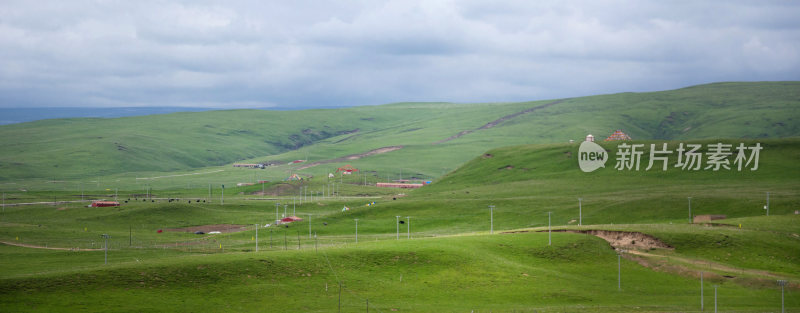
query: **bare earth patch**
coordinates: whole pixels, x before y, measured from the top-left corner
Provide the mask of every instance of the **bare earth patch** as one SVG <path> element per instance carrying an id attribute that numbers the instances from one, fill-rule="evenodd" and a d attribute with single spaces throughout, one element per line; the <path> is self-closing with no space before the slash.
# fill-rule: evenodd
<path id="1" fill-rule="evenodd" d="M 610 245 L 616 249 L 633 249 L 648 250 L 653 248 L 670 249 L 674 249 L 671 246 L 650 235 L 637 232 L 609 231 L 600 230 L 590 230 L 586 231 L 575 231 L 578 232 L 593 235 L 601 238 L 607 241 Z"/>
<path id="2" fill-rule="evenodd" d="M 188 227 L 180 228 L 176 228 L 164 229 L 164 231 L 177 232 L 194 232 L 201 231 L 207 233 L 214 231 L 218 231 L 222 233 L 227 233 L 244 231 L 248 227 L 247 225 L 225 224 L 216 224 L 214 225 L 205 225 Z"/>
<path id="3" fill-rule="evenodd" d="M 249 193 L 253 195 L 272 196 L 276 196 L 284 194 L 288 194 L 293 193 L 296 187 L 288 183 L 281 183 L 274 185 L 268 189 L 263 192 L 259 190 L 255 192 Z"/>
<path id="4" fill-rule="evenodd" d="M 566 232 L 587 234 L 596 236 L 605 240 L 616 250 L 625 249 L 632 249 L 647 250 L 655 248 L 666 249 L 674 249 L 674 248 L 653 236 L 638 232 L 615 231 L 599 230 L 553 230 L 553 232 Z M 547 232 L 545 230 L 538 232 Z"/>

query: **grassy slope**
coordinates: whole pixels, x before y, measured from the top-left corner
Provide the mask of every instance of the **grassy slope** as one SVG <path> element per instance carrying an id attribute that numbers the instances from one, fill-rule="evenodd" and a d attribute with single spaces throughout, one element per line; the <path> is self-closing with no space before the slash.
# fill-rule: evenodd
<path id="1" fill-rule="evenodd" d="M 43 251 L 0 245 L 4 265 L 0 285 L 0 302 L 13 311 L 90 310 L 107 311 L 170 310 L 257 311 L 269 306 L 272 311 L 331 311 L 337 306 L 336 277 L 344 282 L 343 305 L 344 311 L 362 310 L 368 298 L 373 309 L 427 312 L 479 310 L 504 311 L 698 311 L 696 271 L 707 271 L 705 308 L 711 308 L 712 284 L 720 285 L 720 309 L 757 312 L 775 310 L 780 300 L 772 279 L 761 279 L 745 273 L 715 270 L 708 262 L 749 271 L 766 271 L 793 281 L 800 278 L 799 219 L 790 213 L 800 204 L 797 159 L 800 148 L 798 139 L 758 140 L 763 146 L 759 171 L 745 172 L 626 172 L 605 168 L 592 173 L 580 173 L 575 161 L 577 145 L 563 144 L 514 146 L 487 151 L 493 156 L 476 158 L 434 184 L 395 201 L 389 198 L 324 200 L 298 206 L 297 213 L 313 213 L 312 226 L 322 248 L 315 254 L 314 241 L 307 238 L 308 222 L 259 233 L 262 252 L 252 253 L 254 230 L 214 236 L 173 233 L 156 234 L 155 229 L 218 223 L 250 224 L 272 220 L 274 203 L 245 200 L 232 194 L 230 204 L 138 203 L 115 209 L 87 209 L 67 204 L 67 211 L 44 206 L 6 208 L 0 240 L 64 247 L 99 245 L 99 234 L 112 233 L 111 266 L 96 269 L 103 252 Z M 561 229 L 577 218 L 576 197 L 584 197 L 583 228 L 640 231 L 653 234 L 675 247 L 675 251 L 654 251 L 663 256 L 695 260 L 682 273 L 655 271 L 623 258 L 623 292 L 616 291 L 616 256 L 604 241 L 585 235 L 553 233 L 554 247 L 546 247 L 547 233 L 528 233 L 488 236 L 488 204 L 495 204 L 494 231 L 522 228 L 546 229 L 548 210 L 553 212 L 552 224 Z M 725 214 L 735 218 L 721 222 L 743 228 L 687 225 L 686 196 L 693 196 L 693 214 Z M 396 215 L 411 216 L 413 240 L 394 241 Z M 771 191 L 771 217 L 761 217 L 765 191 Z M 795 287 L 790 288 L 786 303 L 790 310 L 800 307 Z M 346 193 L 371 192 L 372 187 L 345 186 Z M 354 245 L 354 219 L 359 218 L 360 244 Z M 128 248 L 128 228 L 133 229 L 133 248 Z M 111 308 L 96 305 L 114 298 Z M 377 206 L 367 208 L 362 204 L 377 199 Z M 290 251 L 282 251 L 284 234 Z M 352 211 L 340 212 L 341 205 L 353 207 Z M 299 236 L 303 250 L 294 251 Z M 612 152 L 615 144 L 604 144 Z"/>
<path id="2" fill-rule="evenodd" d="M 546 247 L 546 233 L 485 236 L 489 229 L 487 205 L 494 204 L 494 231 L 547 226 L 547 212 L 553 212 L 553 226 L 576 228 L 577 198 L 583 197 L 583 224 L 590 228 L 642 231 L 660 237 L 677 249 L 654 253 L 698 261 L 691 271 L 708 270 L 702 261 L 753 271 L 768 271 L 795 282 L 800 276 L 797 216 L 787 215 L 800 206 L 797 160 L 800 156 L 800 142 L 796 139 L 721 140 L 732 143 L 763 143 L 759 171 L 749 172 L 614 171 L 612 158 L 605 169 L 586 174 L 576 168 L 577 144 L 521 145 L 490 150 L 491 157 L 477 157 L 497 143 L 562 142 L 599 129 L 624 128 L 637 138 L 660 138 L 654 133 L 638 133 L 633 119 L 621 127 L 624 115 L 591 111 L 593 104 L 575 99 L 564 102 L 585 105 L 570 112 L 550 112 L 555 106 L 435 147 L 432 138 L 446 138 L 458 130 L 478 128 L 489 120 L 543 103 L 467 105 L 401 104 L 353 109 L 393 112 L 367 122 L 383 125 L 395 120 L 392 116 L 413 113 L 416 121 L 400 123 L 390 130 L 377 127 L 321 140 L 312 146 L 264 159 L 329 158 L 395 144 L 407 145 L 403 150 L 352 162 L 358 167 L 390 173 L 439 175 L 457 164 L 464 164 L 432 185 L 394 201 L 384 190 L 348 184 L 342 187 L 343 194 L 377 194 L 379 198 L 348 198 L 305 203 L 297 207 L 298 213 L 313 213 L 311 226 L 319 236 L 320 253 L 313 253 L 314 241 L 307 238 L 308 222 L 272 231 L 260 230 L 261 252 L 252 254 L 254 231 L 208 236 L 169 232 L 157 235 L 156 229 L 218 223 L 248 224 L 269 222 L 274 216 L 274 202 L 247 200 L 236 193 L 260 190 L 259 186 L 226 188 L 226 205 L 197 203 L 132 203 L 117 209 L 88 209 L 65 203 L 66 211 L 43 205 L 5 208 L 0 225 L 0 240 L 54 247 L 99 247 L 99 234 L 112 234 L 111 266 L 101 267 L 103 253 L 43 250 L 0 245 L 0 303 L 9 311 L 132 311 L 155 310 L 182 311 L 333 311 L 337 306 L 336 277 L 344 281 L 343 310 L 360 311 L 368 298 L 373 309 L 419 312 L 464 311 L 686 311 L 699 310 L 698 279 L 687 274 L 653 271 L 623 258 L 623 292 L 616 291 L 616 256 L 603 240 L 576 234 L 553 234 L 554 248 Z M 734 108 L 715 109 L 691 120 L 714 120 L 718 130 L 702 133 L 703 127 L 689 121 L 676 123 L 669 138 L 726 136 L 730 137 L 789 136 L 776 130 L 797 126 L 784 122 L 796 117 L 796 103 L 790 102 L 781 108 L 757 107 L 745 117 L 752 127 L 725 128 L 725 117 L 715 121 L 714 115 L 736 115 Z M 722 311 L 777 311 L 780 295 L 771 280 L 724 279 L 717 275 L 706 280 L 706 310 L 712 306 L 711 284 L 719 284 Z M 163 196 L 205 196 L 207 179 L 189 176 L 164 180 L 175 190 L 156 190 Z M 283 178 L 292 167 L 286 166 L 260 171 L 204 167 L 202 171 L 224 169 L 213 178 L 227 183 L 241 181 L 253 175 Z M 728 214 L 730 228 L 687 225 L 686 199 L 692 197 L 693 214 Z M 394 240 L 396 215 L 411 216 L 412 236 L 420 240 Z M 12 192 L 11 196 L 42 200 L 54 196 L 77 198 L 73 184 L 64 192 Z M 675 91 L 669 99 L 649 99 L 653 108 L 692 95 L 694 87 Z M 623 94 L 596 97 L 593 103 L 627 103 L 624 97 L 645 97 L 649 94 Z M 720 87 L 720 95 L 706 105 L 730 103 L 731 86 L 720 84 L 695 88 Z M 791 311 L 800 308 L 796 285 L 789 290 L 786 304 Z M 302 171 L 319 177 L 336 164 L 330 164 Z M 766 191 L 770 191 L 771 217 L 761 216 Z M 300 237 L 302 251 L 280 251 L 286 234 L 290 250 Z M 354 247 L 353 219 L 358 217 L 360 243 Z M 315 178 L 308 186 L 318 191 L 328 181 Z M 483 106 L 494 106 L 491 118 L 482 115 Z M 128 229 L 133 231 L 133 247 L 128 247 Z M 563 123 L 564 119 L 584 122 L 579 126 Z M 660 125 L 665 120 L 655 118 L 646 125 Z M 129 179 L 122 174 L 101 179 Z M 363 207 L 369 200 L 378 202 L 375 207 Z M 195 183 L 189 191 L 176 188 Z M 741 96 L 739 108 L 750 99 Z M 602 124 L 614 118 L 621 124 Z M 354 184 L 361 177 L 346 177 Z M 603 144 L 611 152 L 616 144 Z M 342 205 L 354 208 L 341 213 Z M 411 110 L 422 105 L 430 110 Z"/>
<path id="3" fill-rule="evenodd" d="M 493 157 L 480 157 L 466 163 L 459 169 L 432 185 L 419 191 L 416 196 L 434 198 L 450 195 L 463 202 L 477 202 L 494 199 L 514 202 L 513 207 L 530 206 L 530 211 L 542 214 L 551 209 L 559 210 L 569 208 L 574 211 L 554 217 L 561 224 L 577 218 L 577 198 L 582 197 L 584 206 L 583 219 L 593 224 L 624 223 L 658 221 L 688 222 L 687 197 L 693 197 L 693 214 L 727 214 L 731 216 L 750 216 L 764 213 L 762 209 L 767 191 L 771 192 L 771 206 L 774 214 L 785 214 L 791 212 L 799 205 L 796 191 L 800 186 L 796 177 L 800 170 L 794 160 L 800 157 L 800 141 L 796 139 L 781 140 L 720 140 L 696 141 L 702 144 L 725 142 L 736 144 L 740 142 L 752 147 L 757 141 L 764 147 L 760 155 L 760 168 L 755 171 L 724 170 L 720 171 L 683 171 L 674 167 L 676 159 L 674 154 L 667 171 L 655 170 L 645 171 L 648 161 L 647 155 L 642 158 L 643 165 L 640 171 L 614 170 L 616 143 L 602 143 L 612 154 L 605 167 L 591 173 L 583 173 L 577 168 L 577 144 L 532 145 L 501 148 L 487 152 Z M 673 150 L 677 142 L 671 142 L 669 149 Z"/>
<path id="4" fill-rule="evenodd" d="M 119 179 L 119 173 L 142 176 L 150 172 L 189 170 L 247 159 L 258 161 L 303 159 L 324 160 L 392 145 L 405 145 L 405 149 L 371 159 L 353 161 L 354 165 L 396 176 L 403 167 L 407 172 L 436 177 L 489 148 L 530 143 L 553 143 L 582 138 L 588 132 L 600 137 L 622 128 L 637 139 L 738 138 L 780 138 L 800 135 L 799 82 L 766 82 L 761 83 L 720 83 L 654 93 L 630 93 L 576 98 L 514 118 L 492 128 L 477 131 L 441 145 L 431 144 L 465 130 L 474 130 L 491 121 L 550 101 L 484 104 L 406 103 L 332 110 L 282 111 L 244 110 L 172 114 L 114 119 L 70 119 L 41 121 L 0 127 L 0 143 L 4 148 L 0 158 L 0 179 L 7 183 L 26 178 L 54 180 L 95 178 L 100 175 L 102 180 Z M 308 174 L 323 175 L 327 169 L 307 169 Z M 345 134 L 356 129 L 357 133 Z"/>
<path id="5" fill-rule="evenodd" d="M 275 252 L 175 258 L 77 273 L 72 275 L 44 276 L 32 279 L 5 279 L 0 286 L 0 300 L 7 309 L 14 311 L 141 311 L 148 310 L 213 311 L 330 312 L 338 307 L 338 281 L 343 282 L 342 308 L 345 312 L 363 310 L 368 298 L 372 311 L 439 312 L 474 310 L 543 312 L 574 311 L 685 311 L 698 309 L 697 280 L 651 271 L 625 259 L 622 265 L 624 278 L 622 292 L 616 289 L 616 255 L 600 239 L 573 234 L 554 234 L 554 246 L 547 246 L 545 234 L 516 234 L 512 235 L 455 237 L 394 242 L 363 243 L 356 247 L 333 249 Z M 724 283 L 720 290 L 722 308 L 756 312 L 775 305 L 776 293 L 769 289 L 753 289 Z M 722 281 L 708 280 L 705 287 L 707 292 Z M 798 304 L 791 297 L 788 303 L 791 308 Z M 706 296 L 706 307 L 710 307 L 712 300 Z"/>

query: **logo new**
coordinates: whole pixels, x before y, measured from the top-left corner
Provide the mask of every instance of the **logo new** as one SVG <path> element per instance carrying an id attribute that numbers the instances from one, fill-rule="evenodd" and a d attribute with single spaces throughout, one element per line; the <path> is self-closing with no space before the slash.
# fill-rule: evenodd
<path id="1" fill-rule="evenodd" d="M 584 172 L 591 172 L 601 167 L 605 167 L 605 164 L 608 159 L 608 152 L 596 143 L 588 141 L 583 141 L 579 148 L 579 163 L 580 169 Z"/>

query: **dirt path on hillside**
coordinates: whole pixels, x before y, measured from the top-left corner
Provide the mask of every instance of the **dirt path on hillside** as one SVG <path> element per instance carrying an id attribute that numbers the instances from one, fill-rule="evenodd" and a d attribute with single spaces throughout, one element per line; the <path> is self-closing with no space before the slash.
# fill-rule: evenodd
<path id="1" fill-rule="evenodd" d="M 84 202 L 88 203 L 93 201 L 95 200 L 75 200 L 73 201 L 67 201 L 45 202 L 41 202 L 19 203 L 6 203 L 5 206 L 8 207 L 16 206 L 31 205 L 57 205 L 61 204 L 80 203 Z"/>
<path id="2" fill-rule="evenodd" d="M 501 123 L 516 117 L 520 115 L 525 114 L 549 107 L 550 106 L 560 103 L 569 99 L 562 99 L 554 101 L 548 103 L 531 108 L 515 113 L 508 115 L 496 120 L 490 122 L 476 129 L 472 130 L 468 130 L 462 131 L 452 136 L 442 140 L 433 143 L 433 145 L 441 144 L 461 137 L 465 135 L 469 134 L 475 131 L 482 130 L 494 127 Z"/>
<path id="3" fill-rule="evenodd" d="M 781 275 L 763 270 L 751 269 L 735 267 L 720 263 L 683 257 L 660 255 L 637 250 L 627 250 L 625 252 L 633 255 L 656 259 L 664 259 L 683 264 L 704 269 L 717 271 L 736 275 L 747 274 L 762 278 L 768 278 L 772 280 L 779 279 L 786 279 L 786 275 Z M 646 264 L 642 264 L 642 262 L 637 262 L 641 265 L 651 268 L 657 268 L 658 266 L 649 262 Z M 690 270 L 688 266 L 684 266 L 684 269 Z M 675 266 L 681 266 L 676 264 Z"/>
<path id="4" fill-rule="evenodd" d="M 216 224 L 212 225 L 204 225 L 187 227 L 179 228 L 173 228 L 163 229 L 163 231 L 174 232 L 189 232 L 193 233 L 199 231 L 206 233 L 217 231 L 221 233 L 225 233 L 238 232 L 246 230 L 250 226 L 248 225 L 224 224 Z"/>
<path id="5" fill-rule="evenodd" d="M 208 172 L 199 172 L 183 174 L 167 175 L 163 176 L 149 177 L 138 177 L 134 179 L 138 180 L 149 180 L 163 178 L 179 177 L 186 176 L 198 175 L 211 174 L 221 172 L 225 170 L 219 169 L 221 170 L 217 170 Z"/>
<path id="6" fill-rule="evenodd" d="M 97 249 L 77 248 L 68 248 L 50 247 L 40 246 L 27 244 L 19 243 L 4 241 L 0 241 L 0 243 L 12 246 L 40 249 L 56 250 L 69 251 L 102 251 L 102 249 Z"/>
<path id="7" fill-rule="evenodd" d="M 764 270 L 737 267 L 726 264 L 711 261 L 679 256 L 655 254 L 646 251 L 654 249 L 664 249 L 673 250 L 674 248 L 653 236 L 637 232 L 596 230 L 552 230 L 556 232 L 566 232 L 586 234 L 596 236 L 607 241 L 613 249 L 621 252 L 624 257 L 652 270 L 692 277 L 699 278 L 699 272 L 703 271 L 707 279 L 728 279 L 744 286 L 772 284 L 775 280 L 791 278 L 784 274 L 775 273 Z M 796 283 L 792 287 L 799 288 L 800 284 Z"/>
<path id="8" fill-rule="evenodd" d="M 399 150 L 403 148 L 403 146 L 388 146 L 368 151 L 363 153 L 355 154 L 350 155 L 334 159 L 325 160 L 313 162 L 299 167 L 298 166 L 297 170 L 301 170 L 324 164 L 340 162 L 343 162 L 351 160 L 355 160 L 366 157 L 379 154 L 387 153 L 393 151 Z"/>

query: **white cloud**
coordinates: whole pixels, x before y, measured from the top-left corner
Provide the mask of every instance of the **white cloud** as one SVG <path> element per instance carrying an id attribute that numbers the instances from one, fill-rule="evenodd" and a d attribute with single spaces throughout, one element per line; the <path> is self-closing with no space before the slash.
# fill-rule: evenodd
<path id="1" fill-rule="evenodd" d="M 0 106 L 10 107 L 32 105 L 65 106 L 175 105 L 196 106 L 329 106 L 383 103 L 408 100 L 465 102 L 531 100 L 614 92 L 659 90 L 722 80 L 798 80 L 800 76 L 800 3 L 785 1 L 676 1 L 509 1 L 500 4 L 480 1 L 247 1 L 69 1 L 8 1 L 0 4 Z"/>

